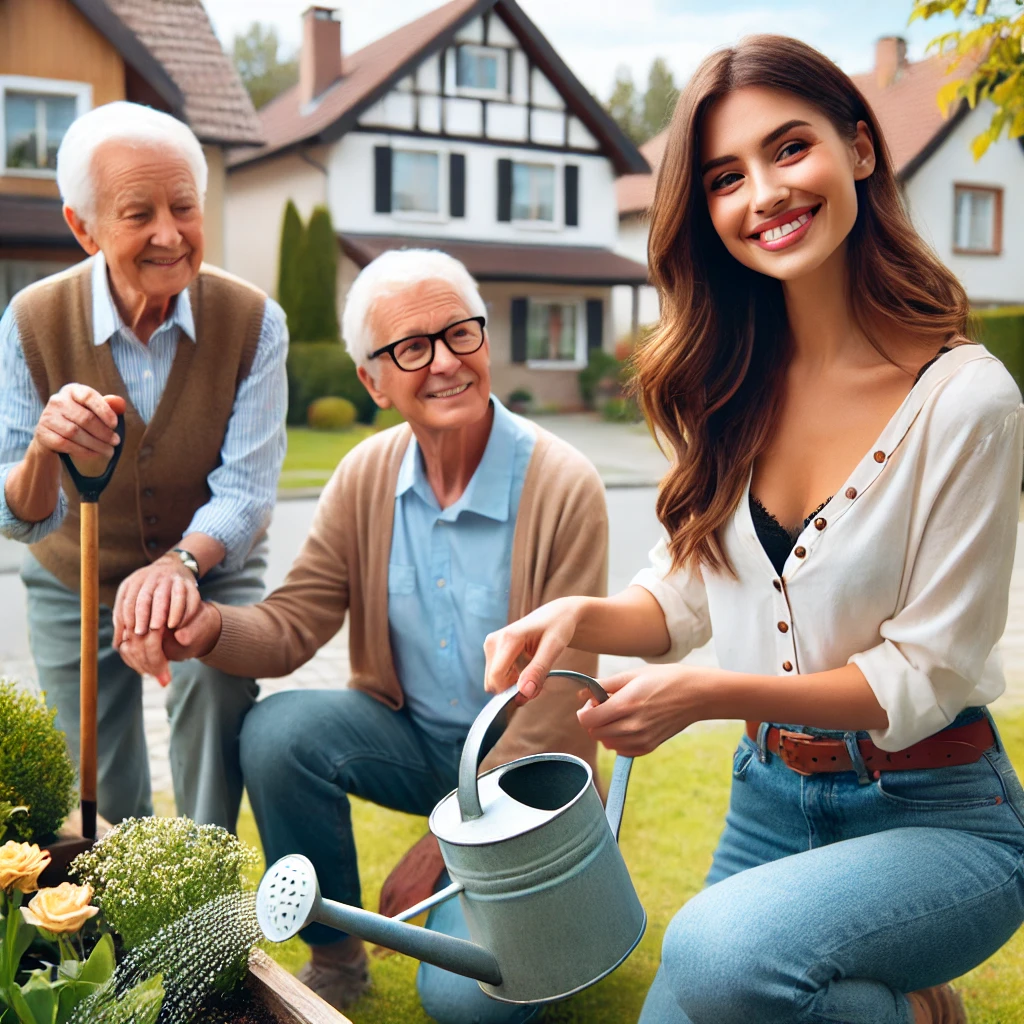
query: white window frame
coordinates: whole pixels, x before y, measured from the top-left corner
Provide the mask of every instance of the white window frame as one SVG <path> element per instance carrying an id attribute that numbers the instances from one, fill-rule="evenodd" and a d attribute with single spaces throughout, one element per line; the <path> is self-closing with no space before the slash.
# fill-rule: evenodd
<path id="1" fill-rule="evenodd" d="M 588 362 L 588 345 L 585 301 L 576 296 L 554 295 L 527 296 L 527 336 L 526 340 L 527 352 L 527 367 L 532 370 L 579 370 L 585 368 Z M 576 321 L 576 347 L 575 358 L 570 360 L 538 360 L 529 358 L 529 319 L 530 307 L 535 304 L 574 306 L 577 310 Z"/>
<path id="2" fill-rule="evenodd" d="M 454 49 L 454 86 L 456 95 L 469 97 L 490 98 L 506 97 L 508 93 L 508 49 L 477 44 L 457 43 Z M 460 58 L 459 52 L 463 50 L 476 56 L 493 56 L 497 63 L 497 79 L 495 89 L 458 85 L 458 69 Z"/>
<path id="3" fill-rule="evenodd" d="M 524 159 L 520 157 L 512 156 L 512 183 L 511 206 L 513 213 L 511 223 L 515 228 L 531 231 L 549 232 L 562 230 L 564 226 L 564 167 L 561 161 L 541 159 Z M 518 219 L 514 217 L 515 203 L 515 164 L 552 168 L 554 175 L 553 200 L 553 217 L 551 221 L 540 220 Z"/>
<path id="4" fill-rule="evenodd" d="M 0 177 L 7 176 L 55 180 L 56 172 L 47 168 L 10 168 L 6 166 L 7 152 L 6 123 L 6 92 L 23 92 L 71 98 L 76 100 L 76 118 L 81 116 L 92 108 L 92 85 L 85 82 L 46 79 L 19 75 L 0 75 L 0 146 L 2 146 L 3 162 L 0 166 Z"/>
<path id="5" fill-rule="evenodd" d="M 446 223 L 450 218 L 449 174 L 450 158 L 448 150 L 431 143 L 427 143 L 412 139 L 402 138 L 399 145 L 392 144 L 392 173 L 391 216 L 398 220 L 427 222 L 432 223 Z M 438 156 L 438 212 L 396 210 L 394 201 L 395 193 L 394 154 L 401 151 L 410 152 L 425 152 Z"/>

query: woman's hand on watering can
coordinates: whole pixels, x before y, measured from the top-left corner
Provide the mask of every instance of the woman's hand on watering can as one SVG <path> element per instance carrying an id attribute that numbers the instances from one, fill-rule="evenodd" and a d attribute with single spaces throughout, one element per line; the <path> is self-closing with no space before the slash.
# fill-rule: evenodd
<path id="1" fill-rule="evenodd" d="M 567 597 L 557 599 L 541 606 L 523 618 L 487 636 L 484 643 L 486 659 L 485 689 L 492 693 L 502 692 L 518 682 L 521 702 L 536 697 L 558 658 L 571 643 L 576 632 L 582 605 L 581 598 Z M 525 661 L 525 666 L 520 672 L 520 665 Z"/>
<path id="2" fill-rule="evenodd" d="M 34 440 L 42 448 L 57 454 L 64 453 L 76 458 L 108 461 L 120 439 L 115 431 L 118 416 L 125 412 L 125 399 L 115 395 L 102 395 L 91 387 L 75 383 L 68 383 L 49 399 L 35 428 Z"/>

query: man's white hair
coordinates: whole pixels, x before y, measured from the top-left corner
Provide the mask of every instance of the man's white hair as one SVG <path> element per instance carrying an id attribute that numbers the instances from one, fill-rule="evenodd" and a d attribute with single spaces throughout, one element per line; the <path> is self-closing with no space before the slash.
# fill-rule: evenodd
<path id="1" fill-rule="evenodd" d="M 359 274 L 349 289 L 342 318 L 342 332 L 348 352 L 357 366 L 363 366 L 376 379 L 375 367 L 368 357 L 372 351 L 398 338 L 374 338 L 369 322 L 375 304 L 381 299 L 395 294 L 412 285 L 428 281 L 443 281 L 449 283 L 465 302 L 468 316 L 484 316 L 486 307 L 475 281 L 461 262 L 442 251 L 427 249 L 402 249 L 385 252 L 369 263 Z"/>
<path id="2" fill-rule="evenodd" d="M 64 203 L 84 221 L 88 221 L 96 214 L 93 159 L 97 149 L 109 141 L 123 142 L 137 148 L 160 146 L 172 150 L 182 157 L 190 167 L 202 206 L 207 186 L 208 168 L 200 143 L 188 126 L 170 115 L 140 104 L 123 101 L 116 101 L 94 108 L 72 122 L 58 149 L 56 174 L 58 187 Z"/>

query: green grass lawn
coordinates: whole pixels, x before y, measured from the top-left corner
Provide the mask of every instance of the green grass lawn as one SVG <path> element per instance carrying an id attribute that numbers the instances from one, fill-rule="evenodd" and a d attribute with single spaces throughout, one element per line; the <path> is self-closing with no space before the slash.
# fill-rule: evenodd
<path id="1" fill-rule="evenodd" d="M 736 724 L 687 732 L 636 763 L 633 771 L 621 837 L 624 856 L 649 919 L 647 933 L 636 951 L 619 970 L 595 986 L 565 1002 L 547 1008 L 542 1019 L 549 1024 L 626 1024 L 635 1021 L 657 966 L 663 931 L 681 903 L 697 892 L 707 871 L 727 807 L 732 752 L 739 734 Z M 958 982 L 974 1024 L 1024 1024 L 1024 933 L 1023 929 L 997 954 Z M 353 816 L 359 852 L 365 906 L 376 909 L 381 883 L 404 851 L 427 830 L 424 819 L 384 810 L 354 799 Z M 373 991 L 348 1012 L 354 1024 L 426 1024 L 429 1020 L 418 1005 L 414 982 L 417 963 L 404 956 L 377 949 L 372 961 Z M 999 715 L 999 725 L 1017 770 L 1024 768 L 1024 710 Z M 296 971 L 306 959 L 305 945 L 295 939 L 268 951 L 290 970 Z M 239 835 L 257 847 L 258 839 L 250 811 L 244 812 Z M 608 778 L 612 757 L 606 754 L 602 766 Z"/>
<path id="2" fill-rule="evenodd" d="M 362 424 L 358 424 L 345 431 L 323 431 L 300 427 L 287 427 L 287 450 L 279 485 L 283 489 L 300 488 L 321 486 L 327 481 L 342 458 L 358 443 L 374 433 L 373 428 Z"/>

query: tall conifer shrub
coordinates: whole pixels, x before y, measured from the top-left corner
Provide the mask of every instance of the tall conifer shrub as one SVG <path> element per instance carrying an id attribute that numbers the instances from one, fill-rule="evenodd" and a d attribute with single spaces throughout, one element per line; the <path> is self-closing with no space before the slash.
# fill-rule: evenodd
<path id="1" fill-rule="evenodd" d="M 299 312 L 295 329 L 294 341 L 339 341 L 340 335 L 337 314 L 336 280 L 338 243 L 327 208 L 319 205 L 313 211 L 306 229 L 298 265 L 301 275 L 297 284 L 299 295 Z"/>
<path id="2" fill-rule="evenodd" d="M 293 201 L 289 200 L 285 206 L 281 233 L 279 267 L 277 287 L 277 299 L 286 313 L 290 337 L 295 340 L 299 317 L 300 295 L 299 282 L 301 251 L 304 244 L 304 228 L 298 211 Z"/>

